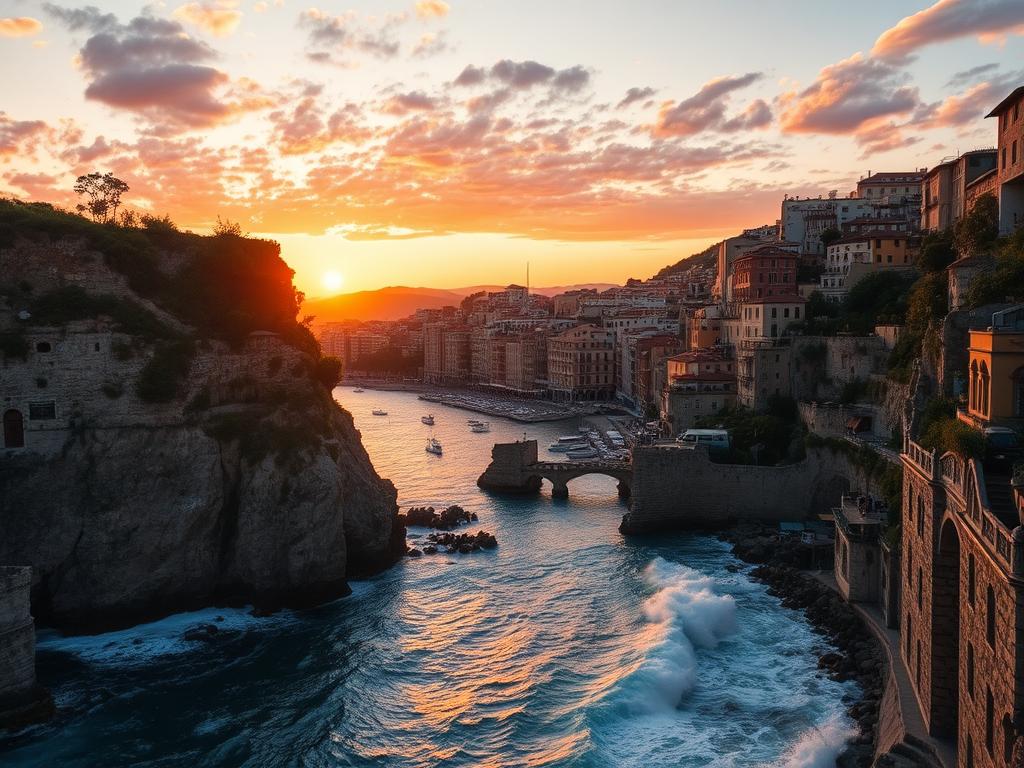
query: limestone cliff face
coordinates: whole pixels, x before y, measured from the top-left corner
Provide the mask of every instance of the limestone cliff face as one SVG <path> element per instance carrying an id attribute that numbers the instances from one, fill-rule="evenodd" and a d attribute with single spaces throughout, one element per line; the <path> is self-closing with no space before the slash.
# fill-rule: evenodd
<path id="1" fill-rule="evenodd" d="M 140 295 L 85 242 L 0 246 L 0 271 L 14 280 L 0 286 L 0 404 L 5 426 L 0 445 L 0 564 L 34 566 L 33 611 L 38 620 L 77 632 L 124 626 L 179 610 L 217 604 L 309 605 L 347 593 L 346 579 L 386 568 L 404 551 L 404 532 L 396 523 L 396 491 L 375 473 L 350 416 L 332 400 L 317 351 L 291 317 L 266 331 L 249 330 L 262 319 L 250 313 L 231 339 L 220 339 L 187 314 L 167 310 L 175 304 Z M 172 277 L 195 263 L 177 253 L 157 262 Z M 277 263 L 261 256 L 248 262 L 253 271 L 281 270 Z M 291 291 L 289 269 L 285 280 L 274 290 Z M 78 286 L 85 294 L 67 294 L 67 286 Z"/>
<path id="2" fill-rule="evenodd" d="M 198 426 L 123 427 L 85 430 L 72 439 L 61 456 L 46 459 L 28 456 L 6 461 L 0 472 L 0 510 L 5 534 L 0 541 L 0 562 L 33 564 L 36 575 L 34 602 L 38 620 L 83 630 L 122 625 L 181 609 L 219 603 L 255 603 L 262 606 L 310 604 L 346 593 L 346 577 L 386 566 L 393 558 L 394 487 L 376 476 L 348 416 L 337 411 L 331 419 L 332 442 L 305 452 L 299 461 L 282 464 L 272 455 L 250 464 L 235 441 L 220 442 Z"/>

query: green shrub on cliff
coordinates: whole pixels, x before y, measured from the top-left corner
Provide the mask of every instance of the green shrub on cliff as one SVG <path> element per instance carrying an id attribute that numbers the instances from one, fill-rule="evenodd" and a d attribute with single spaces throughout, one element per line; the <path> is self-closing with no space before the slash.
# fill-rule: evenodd
<path id="1" fill-rule="evenodd" d="M 293 272 L 281 257 L 278 242 L 239 236 L 203 236 L 177 230 L 167 218 L 142 217 L 143 227 L 98 223 L 48 204 L 0 199 L 0 247 L 10 247 L 22 240 L 43 244 L 65 241 L 83 242 L 87 249 L 99 253 L 111 269 L 125 276 L 132 290 L 198 330 L 199 334 L 239 344 L 251 331 L 266 330 L 278 333 L 288 343 L 314 355 L 318 349 L 308 329 L 295 320 L 303 297 L 292 285 Z M 50 305 L 50 317 L 59 317 L 59 308 Z M 165 260 L 164 253 L 174 256 Z"/>
<path id="2" fill-rule="evenodd" d="M 136 392 L 143 401 L 153 403 L 163 403 L 172 401 L 178 396 L 181 383 L 187 378 L 195 352 L 194 342 L 189 340 L 158 343 L 153 355 L 140 372 L 136 381 Z"/>
<path id="3" fill-rule="evenodd" d="M 97 318 L 101 316 L 109 317 L 118 331 L 151 340 L 175 338 L 179 335 L 151 312 L 132 300 L 108 294 L 90 294 L 78 286 L 65 286 L 40 295 L 29 304 L 30 320 L 31 324 L 60 326 L 73 321 Z"/>

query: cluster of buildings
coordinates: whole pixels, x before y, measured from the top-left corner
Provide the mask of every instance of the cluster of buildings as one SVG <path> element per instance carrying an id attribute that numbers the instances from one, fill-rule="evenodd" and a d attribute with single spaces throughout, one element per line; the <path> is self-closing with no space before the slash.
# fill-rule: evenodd
<path id="1" fill-rule="evenodd" d="M 943 321 L 942 363 L 935 371 L 919 370 L 912 394 L 917 399 L 960 394 L 956 417 L 960 430 L 979 439 L 981 449 L 951 451 L 922 444 L 918 409 L 904 426 L 900 463 L 903 474 L 899 540 L 881 535 L 887 521 L 846 501 L 837 511 L 836 578 L 849 600 L 878 604 L 887 625 L 899 633 L 898 652 L 928 733 L 955 754 L 955 764 L 983 768 L 1020 765 L 1024 754 L 1024 457 L 1020 436 L 1024 426 L 1024 304 L 997 304 L 968 310 L 956 300 L 978 271 L 978 254 L 964 254 L 949 268 L 950 312 Z M 1024 158 L 1024 88 L 1016 89 L 987 115 L 997 120 L 997 146 L 943 162 L 926 173 L 922 187 L 922 227 L 935 232 L 955 225 L 985 193 L 997 200 L 1000 232 L 1007 235 L 1024 222 Z M 1020 298 L 1021 286 L 1007 286 L 1007 293 Z"/>

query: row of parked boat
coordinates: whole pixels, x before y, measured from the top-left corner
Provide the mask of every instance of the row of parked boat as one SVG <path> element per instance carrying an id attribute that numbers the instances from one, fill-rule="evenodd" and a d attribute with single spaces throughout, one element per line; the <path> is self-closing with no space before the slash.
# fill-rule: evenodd
<path id="1" fill-rule="evenodd" d="M 548 446 L 548 450 L 555 453 L 563 453 L 571 460 L 585 460 L 599 458 L 617 460 L 628 460 L 629 452 L 620 433 L 613 431 L 606 432 L 607 439 L 603 439 L 599 431 L 586 426 L 580 426 L 577 434 L 560 437 Z"/>

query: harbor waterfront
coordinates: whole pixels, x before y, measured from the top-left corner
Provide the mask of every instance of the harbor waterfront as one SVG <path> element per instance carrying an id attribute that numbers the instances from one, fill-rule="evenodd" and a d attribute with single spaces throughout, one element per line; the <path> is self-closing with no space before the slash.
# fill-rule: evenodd
<path id="1" fill-rule="evenodd" d="M 463 556 L 440 554 L 407 560 L 371 581 L 353 584 L 353 595 L 315 610 L 256 618 L 241 610 L 207 610 L 100 636 L 64 638 L 45 631 L 39 637 L 39 678 L 53 693 L 60 713 L 56 720 L 0 742 L 0 763 L 12 766 L 176 765 L 449 766 L 830 766 L 854 728 L 844 710 L 859 693 L 855 684 L 834 682 L 816 667 L 826 645 L 797 611 L 784 608 L 716 538 L 685 534 L 625 539 L 616 531 L 624 510 L 612 478 L 589 476 L 572 481 L 571 501 L 552 499 L 547 485 L 537 497 L 490 497 L 474 485 L 494 442 L 523 438 L 524 425 L 492 418 L 490 435 L 470 432 L 465 411 L 431 403 L 434 426 L 420 423 L 427 410 L 414 393 L 339 390 L 334 395 L 352 413 L 376 468 L 398 486 L 400 507 L 458 504 L 479 515 L 479 522 L 458 530 L 487 529 L 498 537 L 497 549 Z M 579 427 L 573 421 L 524 427 L 527 435 L 544 447 Z M 444 445 L 444 456 L 429 455 L 422 447 L 431 434 Z M 410 544 L 426 540 L 427 529 L 409 529 Z"/>

